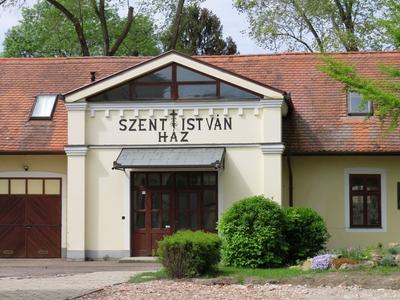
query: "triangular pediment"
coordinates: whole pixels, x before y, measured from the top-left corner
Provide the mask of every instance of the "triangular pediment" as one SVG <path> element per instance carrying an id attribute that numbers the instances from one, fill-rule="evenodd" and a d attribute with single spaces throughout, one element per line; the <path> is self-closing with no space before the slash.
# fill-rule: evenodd
<path id="1" fill-rule="evenodd" d="M 226 70 L 174 51 L 170 51 L 147 61 L 134 66 L 92 83 L 69 92 L 64 95 L 66 102 L 72 102 L 81 101 L 103 92 L 112 90 L 117 88 L 128 82 L 135 80 L 139 81 L 144 79 L 151 80 L 151 76 L 160 70 L 166 70 L 170 66 L 174 65 L 179 67 L 183 70 L 191 70 L 193 74 L 198 73 L 198 81 L 205 80 L 201 77 L 210 78 L 223 82 L 232 87 L 237 87 L 254 94 L 258 95 L 263 99 L 284 99 L 284 92 L 244 77 Z M 162 76 L 157 76 L 158 80 L 162 80 Z"/>

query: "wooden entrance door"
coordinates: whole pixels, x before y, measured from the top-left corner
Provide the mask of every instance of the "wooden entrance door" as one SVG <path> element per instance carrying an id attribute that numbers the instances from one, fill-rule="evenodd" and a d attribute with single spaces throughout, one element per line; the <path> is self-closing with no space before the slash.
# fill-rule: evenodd
<path id="1" fill-rule="evenodd" d="M 157 247 L 157 241 L 161 240 L 164 236 L 172 233 L 173 229 L 171 224 L 172 218 L 172 192 L 167 190 L 162 190 L 143 189 L 134 191 L 134 196 L 133 219 L 134 224 L 133 243 L 132 247 L 134 250 L 133 254 L 136 256 L 145 256 L 154 255 Z"/>
<path id="2" fill-rule="evenodd" d="M 0 257 L 25 258 L 54 258 L 61 257 L 61 196 L 57 189 L 60 187 L 60 180 L 56 179 L 51 179 L 47 185 L 47 195 L 43 192 L 39 195 L 28 194 L 29 191 L 28 186 L 33 186 L 37 183 L 45 188 L 45 183 L 44 179 L 16 179 L 22 188 L 19 192 L 24 194 L 15 195 L 9 192 L 0 195 Z M 10 181 L 9 186 L 11 186 L 13 179 L 0 179 Z M 35 180 L 34 184 L 28 184 L 29 180 Z M 50 190 L 55 186 L 54 191 Z M 51 181 L 55 181 L 56 185 Z M 25 191 L 23 188 L 25 183 Z"/>
<path id="3" fill-rule="evenodd" d="M 216 230 L 216 225 L 218 208 L 217 189 L 217 176 L 216 172 L 141 172 L 131 174 L 131 243 L 132 255 L 137 256 L 145 256 L 154 255 L 157 247 L 157 242 L 166 235 L 174 233 L 177 230 L 184 229 L 214 231 Z"/>

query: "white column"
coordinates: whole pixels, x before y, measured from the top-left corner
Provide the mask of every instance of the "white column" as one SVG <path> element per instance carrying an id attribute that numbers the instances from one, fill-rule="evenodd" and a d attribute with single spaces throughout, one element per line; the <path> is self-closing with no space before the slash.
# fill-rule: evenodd
<path id="1" fill-rule="evenodd" d="M 284 146 L 282 143 L 282 116 L 286 114 L 287 108 L 285 101 L 283 99 L 277 100 L 266 99 L 261 101 L 263 109 L 262 118 L 263 116 L 263 131 L 262 142 L 260 147 L 263 154 L 263 192 L 264 196 L 273 200 L 282 206 L 282 154 L 284 150 Z"/>
<path id="2" fill-rule="evenodd" d="M 282 206 L 282 154 L 284 150 L 284 145 L 280 143 L 274 144 L 265 144 L 261 145 L 261 150 L 263 154 L 263 163 L 264 177 L 263 175 L 264 190 L 263 192 L 265 197 L 273 200 Z"/>
<path id="3" fill-rule="evenodd" d="M 68 165 L 67 180 L 68 184 L 67 189 L 67 211 L 66 215 L 67 229 L 67 239 L 66 237 L 67 253 L 66 255 L 68 260 L 85 260 L 85 161 L 88 148 L 85 146 L 67 146 L 65 150 L 68 157 Z"/>

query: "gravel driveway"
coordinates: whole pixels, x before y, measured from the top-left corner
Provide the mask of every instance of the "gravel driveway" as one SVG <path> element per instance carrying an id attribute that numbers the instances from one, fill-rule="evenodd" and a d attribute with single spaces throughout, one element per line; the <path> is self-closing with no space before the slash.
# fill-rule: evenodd
<path id="1" fill-rule="evenodd" d="M 184 299 L 257 299 L 321 299 L 325 300 L 330 299 L 395 299 L 400 299 L 400 291 L 394 290 L 376 289 L 378 290 L 363 289 L 356 286 L 348 287 L 341 286 L 333 287 L 309 287 L 303 286 L 267 284 L 263 285 L 240 285 L 236 284 L 226 285 L 206 285 L 192 282 L 159 280 L 138 284 L 123 284 L 110 287 L 98 292 L 79 298 L 83 300 L 102 299 L 144 299 L 148 300 L 155 299 L 160 300 L 169 299 L 173 300 Z"/>
<path id="2" fill-rule="evenodd" d="M 138 263 L 124 264 L 110 261 L 104 262 L 67 262 L 63 260 L 0 260 L 0 299 L 34 299 L 47 300 L 68 299 L 80 296 L 103 288 L 110 285 L 125 282 L 133 275 L 145 271 L 154 271 L 159 268 L 159 264 L 142 264 Z"/>

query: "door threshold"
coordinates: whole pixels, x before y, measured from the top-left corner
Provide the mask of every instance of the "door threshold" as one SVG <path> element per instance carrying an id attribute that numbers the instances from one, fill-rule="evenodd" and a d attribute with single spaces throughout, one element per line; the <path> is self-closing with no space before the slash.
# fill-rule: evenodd
<path id="1" fill-rule="evenodd" d="M 152 256 L 137 256 L 135 257 L 128 257 L 122 258 L 117 261 L 120 263 L 157 263 L 158 261 L 158 257 Z"/>

